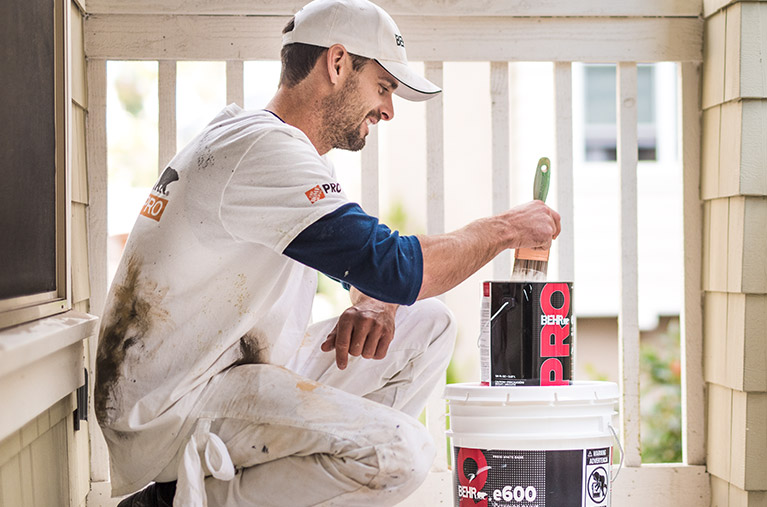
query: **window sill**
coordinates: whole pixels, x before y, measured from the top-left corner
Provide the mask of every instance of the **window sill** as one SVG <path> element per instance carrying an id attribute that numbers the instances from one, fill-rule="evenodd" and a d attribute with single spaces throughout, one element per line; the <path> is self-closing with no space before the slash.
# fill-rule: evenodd
<path id="1" fill-rule="evenodd" d="M 98 318 L 85 313 L 71 311 L 0 331 L 0 397 L 3 401 L 3 409 L 0 418 L 0 440 L 4 439 L 65 396 L 77 389 L 84 381 L 84 351 L 83 340 L 96 334 Z"/>

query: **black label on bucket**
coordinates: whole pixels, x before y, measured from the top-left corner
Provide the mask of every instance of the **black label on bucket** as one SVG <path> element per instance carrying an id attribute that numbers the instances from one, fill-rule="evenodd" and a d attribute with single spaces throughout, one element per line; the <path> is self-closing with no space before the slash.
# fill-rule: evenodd
<path id="1" fill-rule="evenodd" d="M 480 345 L 482 382 L 493 386 L 540 385 L 568 385 L 572 377 L 572 364 L 573 326 L 571 321 L 572 311 L 572 284 L 561 282 L 484 282 L 483 287 Z"/>
<path id="2" fill-rule="evenodd" d="M 489 450 L 454 447 L 454 479 L 455 507 L 606 507 L 610 505 L 610 475 L 611 451 L 610 447 L 591 449 L 561 450 Z"/>

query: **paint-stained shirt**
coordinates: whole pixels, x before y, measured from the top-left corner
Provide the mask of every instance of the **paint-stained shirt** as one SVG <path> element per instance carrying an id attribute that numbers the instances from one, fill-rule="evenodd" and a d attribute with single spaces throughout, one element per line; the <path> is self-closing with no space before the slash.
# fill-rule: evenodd
<path id="1" fill-rule="evenodd" d="M 155 478 L 187 439 L 206 386 L 212 377 L 233 364 L 266 362 L 283 366 L 299 346 L 309 319 L 317 278 L 314 270 L 282 254 L 286 247 L 309 225 L 349 202 L 325 157 L 320 157 L 306 135 L 264 111 L 246 112 L 231 104 L 168 164 L 143 207 L 128 240 L 108 298 L 102 321 L 97 358 L 95 408 L 110 450 L 113 494 L 120 495 L 135 491 Z"/>

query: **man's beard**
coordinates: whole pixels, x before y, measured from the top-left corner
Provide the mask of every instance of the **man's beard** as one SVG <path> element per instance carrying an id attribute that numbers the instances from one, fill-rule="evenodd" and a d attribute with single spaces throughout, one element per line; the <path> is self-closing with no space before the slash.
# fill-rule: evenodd
<path id="1" fill-rule="evenodd" d="M 330 147 L 353 151 L 360 151 L 365 145 L 365 139 L 360 130 L 362 124 L 368 116 L 364 114 L 365 109 L 358 104 L 358 85 L 359 80 L 356 74 L 352 74 L 341 89 L 337 92 L 323 99 L 321 106 L 324 120 L 324 129 L 321 135 Z M 368 115 L 375 114 L 372 110 Z"/>

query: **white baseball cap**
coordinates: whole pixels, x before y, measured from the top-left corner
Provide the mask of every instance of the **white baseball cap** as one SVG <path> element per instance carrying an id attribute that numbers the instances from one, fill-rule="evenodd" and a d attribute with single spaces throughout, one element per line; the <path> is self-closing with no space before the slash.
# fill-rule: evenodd
<path id="1" fill-rule="evenodd" d="M 402 84 L 396 88 L 395 93 L 405 99 L 413 101 L 421 101 L 429 99 L 441 91 L 439 87 L 413 71 L 408 65 L 405 48 L 405 42 L 392 18 L 382 9 L 368 0 L 314 0 L 302 8 L 295 16 L 295 24 L 293 30 L 284 34 L 282 44 L 303 43 L 323 47 L 329 47 L 335 44 L 341 44 L 351 54 L 373 59 Z"/>

